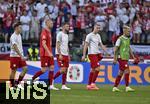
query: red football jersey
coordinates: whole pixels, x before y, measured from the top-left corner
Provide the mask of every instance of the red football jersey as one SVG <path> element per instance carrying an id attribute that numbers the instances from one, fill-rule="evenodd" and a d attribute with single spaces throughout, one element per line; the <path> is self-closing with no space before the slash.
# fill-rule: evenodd
<path id="1" fill-rule="evenodd" d="M 45 40 L 46 42 L 46 44 L 50 52 L 52 52 L 52 41 L 51 32 L 44 28 L 41 33 L 40 44 L 40 56 L 49 56 L 47 52 L 44 48 L 42 44 L 42 41 Z"/>

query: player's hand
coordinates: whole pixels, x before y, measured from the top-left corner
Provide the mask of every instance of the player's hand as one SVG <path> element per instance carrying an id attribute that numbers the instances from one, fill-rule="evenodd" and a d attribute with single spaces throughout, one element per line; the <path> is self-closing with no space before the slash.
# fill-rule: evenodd
<path id="1" fill-rule="evenodd" d="M 53 57 L 53 54 L 51 53 L 48 54 L 50 55 L 48 56 Z"/>
<path id="2" fill-rule="evenodd" d="M 115 58 L 113 61 L 113 64 L 116 64 L 117 62 L 117 60 Z"/>
<path id="3" fill-rule="evenodd" d="M 81 61 L 85 61 L 85 56 L 83 54 Z"/>
<path id="4" fill-rule="evenodd" d="M 59 60 L 62 60 L 63 58 L 61 54 L 59 56 Z"/>
<path id="5" fill-rule="evenodd" d="M 21 56 L 21 60 L 25 61 L 27 59 L 25 57 Z"/>

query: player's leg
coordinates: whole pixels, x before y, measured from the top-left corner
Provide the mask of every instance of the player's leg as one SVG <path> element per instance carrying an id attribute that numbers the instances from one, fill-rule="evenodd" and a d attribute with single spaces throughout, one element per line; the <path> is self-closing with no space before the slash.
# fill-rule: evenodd
<path id="1" fill-rule="evenodd" d="M 49 68 L 49 78 L 48 76 L 50 86 L 49 87 L 48 89 L 53 90 L 59 90 L 59 89 L 55 87 L 53 83 L 54 79 L 54 65 L 51 65 Z"/>
<path id="2" fill-rule="evenodd" d="M 96 90 L 99 90 L 99 88 L 97 87 L 95 83 L 98 76 L 100 70 L 100 66 L 98 66 L 93 70 L 95 70 L 93 76 L 92 80 L 91 87 Z"/>
<path id="3" fill-rule="evenodd" d="M 92 80 L 95 70 L 91 68 L 88 81 L 88 86 L 86 87 L 90 87 L 90 86 L 92 82 Z"/>
<path id="4" fill-rule="evenodd" d="M 120 82 L 124 72 L 123 70 L 120 70 L 116 78 L 114 86 L 112 91 L 115 92 L 119 92 L 120 90 L 119 91 L 118 86 Z"/>
<path id="5" fill-rule="evenodd" d="M 125 80 L 126 88 L 126 92 L 131 92 L 135 90 L 130 87 L 129 86 L 129 77 L 130 71 L 128 67 L 126 70 L 125 68 L 124 74 L 125 78 L 124 76 Z"/>
<path id="6" fill-rule="evenodd" d="M 46 70 L 49 66 L 49 57 L 41 57 L 41 70 L 37 72 L 36 73 L 32 78 L 32 80 L 34 80 L 41 75 L 46 72 Z"/>
<path id="7" fill-rule="evenodd" d="M 122 61 L 119 57 L 118 61 L 119 65 L 119 72 L 116 78 L 114 86 L 112 91 L 115 92 L 119 92 L 120 90 L 119 91 L 118 86 L 124 73 L 124 70 L 129 67 L 127 61 L 123 60 Z"/>
<path id="8" fill-rule="evenodd" d="M 40 71 L 36 72 L 36 73 L 32 78 L 33 81 L 38 77 L 44 73 L 46 72 L 47 67 L 42 67 Z"/>
<path id="9" fill-rule="evenodd" d="M 15 76 L 16 72 L 17 69 L 13 69 L 12 71 L 11 69 L 10 78 L 10 83 L 11 85 L 9 86 L 14 87 L 15 84 L 14 81 Z"/>
<path id="10" fill-rule="evenodd" d="M 23 79 L 25 75 L 28 70 L 27 66 L 22 67 L 22 69 L 23 69 L 19 76 L 17 83 L 17 84 L 19 88 L 24 89 L 24 87 L 20 84 L 19 84 Z"/>
<path id="11" fill-rule="evenodd" d="M 53 81 L 54 79 L 54 61 L 53 57 L 52 57 L 48 59 L 49 61 L 48 65 L 49 63 L 49 72 L 48 76 L 49 82 L 50 85 L 48 89 L 53 90 L 60 90 L 58 88 L 54 87 Z"/>
<path id="12" fill-rule="evenodd" d="M 23 69 L 20 75 L 19 76 L 17 83 L 17 84 L 21 83 L 19 82 L 22 81 L 22 79 L 23 79 L 25 75 L 28 70 L 26 62 L 21 60 L 20 58 L 19 64 L 19 68 L 22 68 Z"/>
<path id="13" fill-rule="evenodd" d="M 100 68 L 99 59 L 98 55 L 89 55 L 90 62 L 92 70 L 91 71 L 89 77 L 89 81 L 92 81 L 90 82 L 91 84 L 92 85 L 87 85 L 87 89 L 90 90 L 94 89 L 92 90 L 98 90 L 99 89 L 95 84 L 96 79 L 98 75 Z"/>
<path id="14" fill-rule="evenodd" d="M 15 87 L 15 82 L 14 82 L 16 71 L 19 66 L 19 58 L 17 57 L 10 57 L 10 67 L 11 71 L 10 76 L 10 85 L 12 88 Z"/>
<path id="15" fill-rule="evenodd" d="M 54 76 L 54 80 L 58 77 L 64 72 L 65 68 L 63 66 L 63 61 L 59 59 L 59 57 L 60 56 L 56 55 L 57 59 L 57 63 L 60 68 L 60 70 L 58 70 Z"/>
<path id="16" fill-rule="evenodd" d="M 70 90 L 72 89 L 66 86 L 67 75 L 67 71 L 68 67 L 63 67 L 61 68 L 62 72 L 62 88 L 60 89 L 65 90 Z"/>

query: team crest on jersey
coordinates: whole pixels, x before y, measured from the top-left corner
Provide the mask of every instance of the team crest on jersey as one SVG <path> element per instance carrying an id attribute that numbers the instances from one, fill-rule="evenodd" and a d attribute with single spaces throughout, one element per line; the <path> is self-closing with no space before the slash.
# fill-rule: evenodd
<path id="1" fill-rule="evenodd" d="M 46 36 L 41 37 L 44 39 L 46 39 Z"/>
<path id="2" fill-rule="evenodd" d="M 47 64 L 49 63 L 45 63 L 45 66 L 49 65 Z"/>
<path id="3" fill-rule="evenodd" d="M 125 66 L 126 67 L 128 67 L 127 63 Z"/>
<path id="4" fill-rule="evenodd" d="M 61 63 L 61 66 L 63 66 L 63 63 Z"/>
<path id="5" fill-rule="evenodd" d="M 13 64 L 13 67 L 16 67 L 16 64 Z"/>

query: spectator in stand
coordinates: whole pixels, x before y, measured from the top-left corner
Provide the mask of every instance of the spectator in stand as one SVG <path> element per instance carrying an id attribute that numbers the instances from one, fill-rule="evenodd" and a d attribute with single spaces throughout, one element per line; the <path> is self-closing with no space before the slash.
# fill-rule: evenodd
<path id="1" fill-rule="evenodd" d="M 45 26 L 45 22 L 47 19 L 51 19 L 52 17 L 50 13 L 49 14 L 49 10 L 48 7 L 45 7 L 45 9 L 43 17 L 41 18 L 42 22 L 42 25 L 43 29 L 46 25 Z"/>
<path id="2" fill-rule="evenodd" d="M 109 22 L 108 35 L 108 42 L 111 43 L 113 43 L 111 41 L 113 40 L 111 40 L 113 35 L 116 33 L 118 25 L 117 27 L 117 22 L 118 24 L 117 20 L 116 13 L 113 14 L 115 15 L 109 15 Z"/>
<path id="3" fill-rule="evenodd" d="M 133 28 L 133 43 L 140 43 L 140 35 L 142 32 L 141 27 L 142 25 L 141 24 L 142 22 L 140 17 L 138 13 L 137 12 L 135 17 L 134 17 L 132 26 Z"/>
<path id="4" fill-rule="evenodd" d="M 29 39 L 29 34 L 31 22 L 31 19 L 28 15 L 27 11 L 25 10 L 24 9 L 23 14 L 20 18 L 20 22 L 22 23 L 22 39 L 26 41 Z"/>
<path id="5" fill-rule="evenodd" d="M 0 1 L 0 35 L 3 35 L 3 17 L 5 12 L 4 9 L 4 5 L 3 1 L 4 0 Z"/>
<path id="6" fill-rule="evenodd" d="M 20 7 L 20 11 L 28 11 L 29 9 L 29 7 L 26 1 L 24 0 L 22 2 L 21 0 Z M 21 13 L 21 15 L 22 15 L 22 14 Z"/>
<path id="7" fill-rule="evenodd" d="M 142 42 L 147 44 L 150 37 L 150 30 L 149 32 L 150 28 L 150 18 L 149 17 L 145 15 L 143 18 L 142 23 L 142 27 L 143 33 L 142 34 L 142 38 L 144 42 Z M 143 38 L 144 36 L 144 40 Z"/>
<path id="8" fill-rule="evenodd" d="M 43 18 L 45 14 L 45 7 L 47 7 L 47 4 L 45 3 L 45 0 L 40 0 L 40 2 L 39 3 L 37 3 L 37 5 L 35 6 L 35 9 L 38 11 L 37 13 L 38 13 L 38 17 L 40 19 Z M 41 20 L 42 21 L 42 20 Z M 41 23 L 42 23 L 42 22 Z"/>
<path id="9" fill-rule="evenodd" d="M 8 43 L 8 39 L 11 34 L 13 31 L 12 24 L 14 23 L 15 17 L 14 12 L 13 14 L 13 9 L 12 8 L 8 8 L 6 13 L 4 13 L 3 20 L 3 25 L 5 37 L 5 43 Z"/>
<path id="10" fill-rule="evenodd" d="M 114 10 L 113 7 L 112 3 L 110 3 L 112 2 L 108 3 L 108 7 L 105 9 L 105 13 L 108 15 L 106 16 L 111 15 L 112 15 Z"/>
<path id="11" fill-rule="evenodd" d="M 136 10 L 134 3 L 133 5 L 131 5 L 129 9 L 130 13 L 129 15 L 130 21 L 131 24 L 133 21 L 134 16 L 135 18 Z"/>
<path id="12" fill-rule="evenodd" d="M 56 0 L 52 0 L 51 5 L 48 6 L 49 11 L 53 20 L 57 20 L 56 19 L 58 16 L 59 9 L 58 4 Z"/>
<path id="13" fill-rule="evenodd" d="M 68 21 L 64 21 L 70 24 L 69 25 L 69 41 L 72 41 L 74 37 L 73 34 L 74 36 L 74 30 L 75 22 L 72 15 L 70 14 L 72 13 L 68 13 L 67 15 L 67 19 L 66 20 Z"/>
<path id="14" fill-rule="evenodd" d="M 103 43 L 106 44 L 107 42 L 107 37 L 108 39 L 107 35 L 108 29 L 107 25 L 108 25 L 107 17 L 104 13 L 99 11 L 97 15 L 95 17 L 95 23 L 99 23 L 101 28 L 100 27 L 101 32 L 100 32 Z"/>
<path id="15" fill-rule="evenodd" d="M 6 8 L 13 8 L 13 0 L 9 0 L 7 1 L 7 5 L 8 7 Z"/>
<path id="16" fill-rule="evenodd" d="M 29 11 L 28 12 L 29 16 L 32 16 L 32 14 L 36 7 L 36 3 L 35 0 L 28 0 Z"/>
<path id="17" fill-rule="evenodd" d="M 67 18 L 67 14 L 70 12 L 70 8 L 71 9 L 69 4 L 68 4 L 66 0 L 64 0 L 64 1 L 60 3 L 60 8 L 58 8 L 62 11 L 63 11 L 65 19 L 65 22 Z"/>
<path id="18" fill-rule="evenodd" d="M 38 41 L 39 39 L 39 35 L 40 25 L 40 21 L 38 17 L 37 16 L 37 10 L 33 10 L 31 18 L 31 26 L 30 35 L 30 39 Z"/>
<path id="19" fill-rule="evenodd" d="M 77 13 L 77 9 L 79 6 L 79 1 L 77 0 L 73 0 L 71 7 L 71 16 L 72 14 L 74 21 L 76 19 L 77 15 L 78 11 Z"/>
<path id="20" fill-rule="evenodd" d="M 78 37 L 74 39 L 77 39 L 74 41 L 77 41 L 79 43 L 82 41 L 84 33 L 85 34 L 87 33 L 85 32 L 86 26 L 86 17 L 85 13 L 86 15 L 84 7 L 79 7 L 78 10 L 77 20 L 76 23 L 77 27 L 75 33 L 75 37 Z"/>
<path id="21" fill-rule="evenodd" d="M 95 13 L 95 9 L 94 2 L 91 0 L 89 0 L 87 4 L 85 6 L 85 10 L 88 14 L 93 13 Z"/>
<path id="22" fill-rule="evenodd" d="M 19 7 L 20 5 L 19 0 L 15 0 L 13 6 L 13 8 L 15 15 L 16 18 L 19 18 L 21 14 L 21 11 Z"/>
<path id="23" fill-rule="evenodd" d="M 59 14 L 56 21 L 56 33 L 58 33 L 59 32 L 61 28 L 60 28 L 63 22 L 64 24 L 65 20 L 64 13 L 63 11 L 59 11 Z"/>

